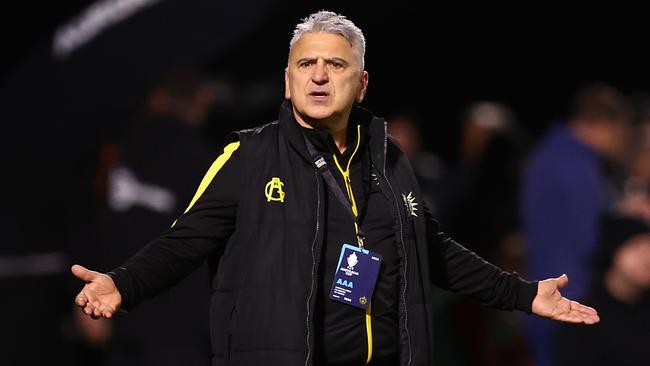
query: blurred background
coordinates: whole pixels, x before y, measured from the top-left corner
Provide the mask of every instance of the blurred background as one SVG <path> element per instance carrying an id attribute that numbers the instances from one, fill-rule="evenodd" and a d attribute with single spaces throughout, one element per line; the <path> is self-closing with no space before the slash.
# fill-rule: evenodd
<path id="1" fill-rule="evenodd" d="M 80 263 L 102 272 L 112 269 L 166 228 L 185 207 L 228 132 L 276 120 L 284 89 L 283 73 L 293 26 L 310 13 L 324 8 L 344 14 L 363 30 L 367 41 L 366 68 L 371 78 L 364 106 L 389 120 L 389 128 L 411 159 L 429 205 L 447 233 L 491 262 L 533 280 L 569 274 L 568 295 L 598 308 L 604 321 L 596 327 L 562 327 L 524 314 L 495 311 L 435 288 L 435 359 L 439 365 L 650 365 L 650 308 L 647 295 L 650 284 L 650 72 L 650 26 L 643 6 L 603 0 L 569 4 L 460 2 L 363 4 L 349 1 L 282 2 L 273 0 L 222 2 L 211 0 L 71 0 L 45 3 L 11 2 L 1 13 L 0 105 L 5 133 L 0 144 L 3 234 L 0 239 L 0 365 L 37 365 L 53 363 L 69 365 L 209 365 L 207 324 L 209 300 L 208 268 L 200 268 L 183 283 L 125 316 L 109 321 L 90 321 L 73 310 L 72 298 L 81 286 L 69 273 L 69 264 Z"/>

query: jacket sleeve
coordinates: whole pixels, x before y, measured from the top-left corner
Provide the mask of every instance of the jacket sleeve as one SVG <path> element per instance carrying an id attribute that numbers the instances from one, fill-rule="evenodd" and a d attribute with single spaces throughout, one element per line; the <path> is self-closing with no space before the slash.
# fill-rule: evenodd
<path id="1" fill-rule="evenodd" d="M 195 195 L 185 211 L 166 232 L 148 244 L 122 265 L 107 273 L 114 281 L 122 297 L 122 308 L 129 311 L 143 300 L 151 297 L 176 284 L 198 267 L 212 254 L 221 253 L 228 239 L 234 231 L 241 186 L 241 166 L 238 142 L 232 142 L 224 147 L 223 152 L 213 163 L 202 180 Z"/>
<path id="2" fill-rule="evenodd" d="M 439 230 L 439 225 L 425 204 L 425 216 L 427 236 L 429 247 L 429 256 L 431 280 L 436 285 L 442 288 L 468 296 L 484 304 L 504 310 L 511 310 L 515 309 L 531 313 L 532 302 L 537 293 L 537 282 L 530 282 L 523 279 L 515 272 L 506 272 L 486 261 L 450 238 Z"/>

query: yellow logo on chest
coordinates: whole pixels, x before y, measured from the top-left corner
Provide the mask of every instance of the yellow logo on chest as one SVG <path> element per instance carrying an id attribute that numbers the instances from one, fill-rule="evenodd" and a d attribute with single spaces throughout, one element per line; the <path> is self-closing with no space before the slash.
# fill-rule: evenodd
<path id="1" fill-rule="evenodd" d="M 285 193 L 283 190 L 284 183 L 277 177 L 273 177 L 265 186 L 265 193 L 267 200 L 267 202 L 274 201 L 284 202 Z"/>

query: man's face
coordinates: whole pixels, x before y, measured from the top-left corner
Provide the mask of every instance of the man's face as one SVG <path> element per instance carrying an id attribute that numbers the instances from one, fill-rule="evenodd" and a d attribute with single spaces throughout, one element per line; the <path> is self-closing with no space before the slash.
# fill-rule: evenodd
<path id="1" fill-rule="evenodd" d="M 335 122 L 345 118 L 346 123 L 354 101 L 361 102 L 365 94 L 368 80 L 368 73 L 361 70 L 360 56 L 347 40 L 338 35 L 327 33 L 306 33 L 295 43 L 290 53 L 287 68 L 285 74 L 285 97 L 292 101 L 295 115 L 299 122 L 306 122 L 310 124 L 322 122 Z"/>

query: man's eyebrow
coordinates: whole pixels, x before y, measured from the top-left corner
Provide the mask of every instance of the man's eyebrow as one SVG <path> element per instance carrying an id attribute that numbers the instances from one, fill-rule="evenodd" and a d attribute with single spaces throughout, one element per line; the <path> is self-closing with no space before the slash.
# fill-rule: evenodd
<path id="1" fill-rule="evenodd" d="M 296 63 L 299 64 L 305 62 L 312 62 L 316 60 L 318 58 L 310 57 L 305 57 L 297 60 Z"/>
<path id="2" fill-rule="evenodd" d="M 327 62 L 336 62 L 341 63 L 347 66 L 349 63 L 348 61 L 342 58 L 338 57 L 332 57 L 330 58 L 325 58 L 324 61 Z M 301 64 L 299 63 L 308 62 L 313 62 L 317 60 L 319 58 L 315 57 L 304 57 L 297 60 L 296 63 Z"/>
<path id="3" fill-rule="evenodd" d="M 343 64 L 347 66 L 350 63 L 344 59 L 337 57 L 333 57 L 331 58 L 326 58 L 325 61 L 328 62 L 337 62 Z"/>

